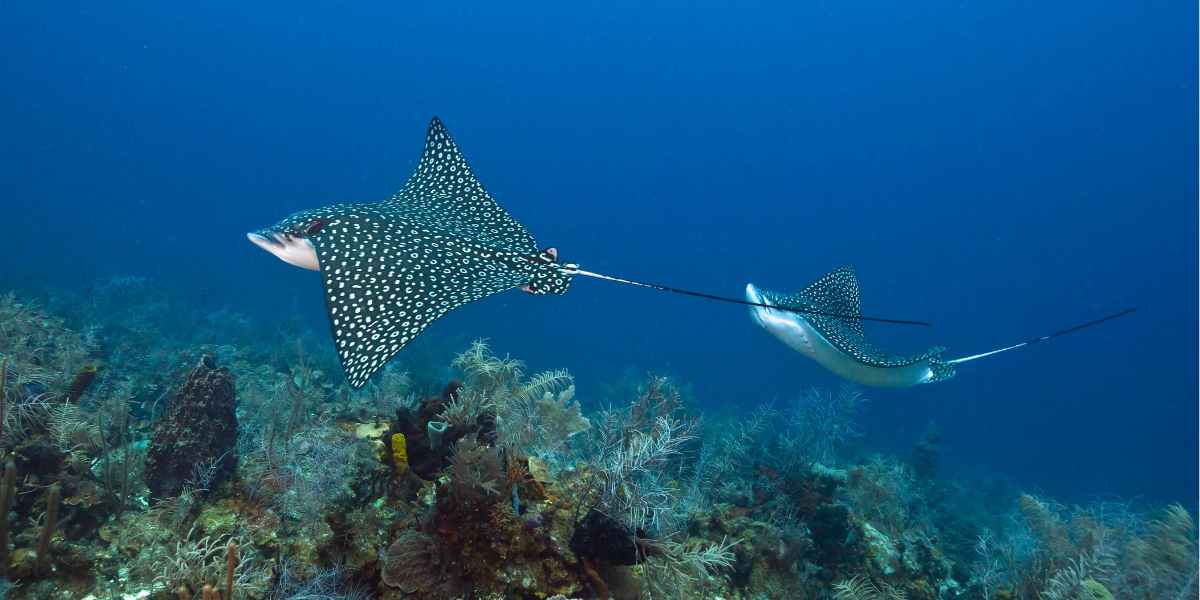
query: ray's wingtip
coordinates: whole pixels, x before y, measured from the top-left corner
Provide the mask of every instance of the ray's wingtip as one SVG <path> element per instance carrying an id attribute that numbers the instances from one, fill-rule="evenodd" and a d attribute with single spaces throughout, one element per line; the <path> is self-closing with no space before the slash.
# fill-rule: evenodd
<path id="1" fill-rule="evenodd" d="M 759 299 L 760 295 L 756 287 L 753 283 L 747 283 L 745 289 L 745 296 L 748 301 L 758 303 L 761 301 Z"/>

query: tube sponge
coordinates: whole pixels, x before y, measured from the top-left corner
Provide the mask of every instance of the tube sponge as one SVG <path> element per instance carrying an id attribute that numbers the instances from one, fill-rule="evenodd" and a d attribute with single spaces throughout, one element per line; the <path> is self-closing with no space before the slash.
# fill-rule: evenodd
<path id="1" fill-rule="evenodd" d="M 430 444 L 431 450 L 436 450 L 441 446 L 444 434 L 448 428 L 448 423 L 443 421 L 431 421 L 427 422 L 427 434 Z"/>

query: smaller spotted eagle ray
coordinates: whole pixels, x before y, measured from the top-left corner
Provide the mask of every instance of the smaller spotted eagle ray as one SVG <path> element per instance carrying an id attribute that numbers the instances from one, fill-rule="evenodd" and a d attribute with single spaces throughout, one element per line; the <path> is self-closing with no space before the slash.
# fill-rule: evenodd
<path id="1" fill-rule="evenodd" d="M 858 283 L 852 267 L 843 266 L 825 275 L 795 294 L 781 294 L 746 284 L 746 300 L 754 305 L 750 310 L 753 320 L 789 346 L 807 356 L 840 377 L 867 386 L 900 388 L 943 381 L 956 376 L 956 365 L 1041 342 L 1132 313 L 1136 307 L 1067 328 L 1050 334 L 1027 339 L 1018 343 L 973 355 L 952 359 L 942 359 L 943 347 L 937 346 L 914 355 L 897 355 L 878 349 L 866 337 L 861 320 L 840 318 L 829 314 L 857 315 L 861 304 Z M 821 314 L 787 309 L 813 309 Z"/>
<path id="2" fill-rule="evenodd" d="M 424 150 L 412 175 L 400 191 L 384 202 L 340 204 L 298 212 L 267 228 L 246 235 L 250 241 L 289 264 L 320 272 L 335 347 L 351 387 L 359 387 L 434 321 L 454 308 L 515 287 L 532 294 L 564 294 L 576 275 L 715 300 L 754 305 L 745 301 L 584 271 L 575 264 L 559 264 L 556 248 L 539 249 L 533 237 L 487 193 L 472 171 L 441 121 L 435 117 L 428 127 Z M 846 319 L 924 325 L 928 323 L 832 313 L 812 308 L 783 309 Z"/>

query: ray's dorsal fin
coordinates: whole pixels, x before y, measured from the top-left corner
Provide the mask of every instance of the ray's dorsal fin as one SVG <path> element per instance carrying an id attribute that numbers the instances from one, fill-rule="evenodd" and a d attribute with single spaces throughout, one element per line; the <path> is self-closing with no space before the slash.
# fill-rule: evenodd
<path id="1" fill-rule="evenodd" d="M 846 265 L 837 268 L 818 279 L 799 292 L 794 299 L 800 303 L 807 303 L 825 312 L 855 318 L 843 319 L 845 325 L 858 334 L 864 334 L 862 320 L 857 318 L 861 316 L 861 300 L 858 283 L 853 266 Z"/>
<path id="2" fill-rule="evenodd" d="M 447 129 L 439 118 L 434 117 L 428 127 L 423 152 L 414 171 L 402 189 L 382 204 L 396 210 L 408 218 L 419 221 L 429 227 L 474 240 L 494 248 L 523 253 L 535 253 L 538 249 L 533 237 L 491 197 L 474 174 Z"/>

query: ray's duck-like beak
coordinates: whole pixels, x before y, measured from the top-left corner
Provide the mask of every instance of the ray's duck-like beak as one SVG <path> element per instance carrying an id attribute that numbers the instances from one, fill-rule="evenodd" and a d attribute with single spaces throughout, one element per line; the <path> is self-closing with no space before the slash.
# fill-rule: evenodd
<path id="1" fill-rule="evenodd" d="M 319 261 L 314 247 L 308 238 L 268 230 L 246 233 L 248 240 L 288 264 L 310 270 L 319 270 Z"/>

